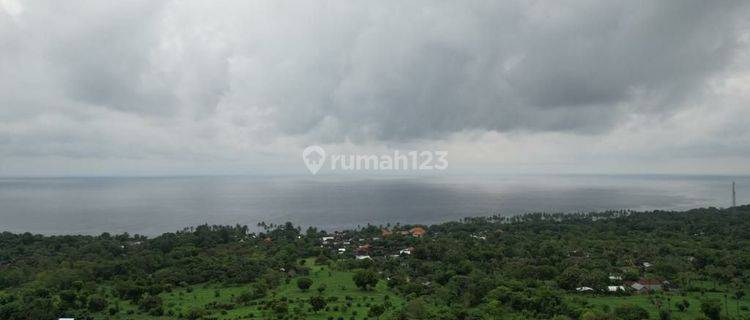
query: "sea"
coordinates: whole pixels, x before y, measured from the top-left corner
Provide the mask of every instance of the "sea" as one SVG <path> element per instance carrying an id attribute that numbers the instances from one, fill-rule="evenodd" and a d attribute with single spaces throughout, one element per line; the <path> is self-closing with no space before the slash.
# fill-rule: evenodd
<path id="1" fill-rule="evenodd" d="M 234 225 L 243 224 L 256 231 L 258 222 L 275 223 L 291 222 L 304 228 L 311 226 L 327 230 L 340 230 L 368 225 L 407 224 L 431 224 L 477 216 L 500 215 L 508 216 L 534 212 L 560 212 L 567 213 L 612 210 L 682 210 L 701 207 L 730 207 L 732 202 L 731 185 L 735 180 L 738 205 L 750 202 L 750 177 L 674 175 L 478 175 L 411 177 L 405 176 L 310 176 L 221 176 L 173 177 L 0 178 L 0 231 L 37 233 L 50 235 L 73 234 L 129 233 L 152 236 L 202 224 Z"/>

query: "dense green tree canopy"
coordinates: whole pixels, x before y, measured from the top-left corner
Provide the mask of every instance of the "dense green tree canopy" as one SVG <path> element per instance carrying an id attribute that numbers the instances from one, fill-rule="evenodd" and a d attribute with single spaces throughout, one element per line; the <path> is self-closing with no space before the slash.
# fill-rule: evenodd
<path id="1" fill-rule="evenodd" d="M 711 319 L 747 316 L 747 291 L 750 272 L 750 206 L 727 209 L 699 209 L 682 212 L 637 212 L 623 211 L 583 214 L 530 214 L 521 216 L 472 218 L 430 226 L 422 238 L 396 232 L 384 237 L 381 225 L 330 233 L 311 228 L 305 232 L 289 223 L 279 225 L 261 224 L 255 232 L 244 226 L 199 226 L 151 238 L 136 235 L 64 236 L 0 233 L 0 319 L 49 319 L 66 316 L 124 319 L 129 317 L 202 318 L 216 317 L 233 308 L 262 307 L 266 316 L 282 317 L 310 310 L 344 314 L 331 308 L 336 298 L 350 305 L 363 304 L 364 316 L 401 319 L 481 319 L 485 318 L 564 319 L 635 319 L 663 317 L 684 318 L 700 313 Z M 362 289 L 361 294 L 372 294 L 375 288 L 403 299 L 404 304 L 353 302 L 336 293 L 341 285 L 310 278 L 313 265 L 324 265 L 331 270 L 350 274 L 345 281 Z M 243 288 L 225 300 L 232 303 L 204 303 L 180 312 L 164 300 L 165 294 L 178 290 L 183 293 L 203 285 Z M 661 293 L 608 292 L 608 285 L 624 285 L 644 278 L 664 286 Z M 276 289 L 286 284 L 309 292 L 294 292 L 318 295 L 306 301 L 290 301 Z M 631 294 L 640 303 L 614 303 L 610 308 L 590 302 L 596 299 L 617 299 Z M 355 260 L 353 253 L 364 244 L 372 259 Z M 411 226 L 396 225 L 389 228 L 407 231 Z M 322 242 L 323 236 L 333 237 L 336 244 Z M 216 299 L 227 296 L 217 289 Z"/>

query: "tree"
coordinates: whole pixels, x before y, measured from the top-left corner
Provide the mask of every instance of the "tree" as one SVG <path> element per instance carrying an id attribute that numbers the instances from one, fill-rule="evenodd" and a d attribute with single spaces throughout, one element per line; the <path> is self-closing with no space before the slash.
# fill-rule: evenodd
<path id="1" fill-rule="evenodd" d="M 156 295 L 145 294 L 143 298 L 139 301 L 138 305 L 140 309 L 147 312 L 152 315 L 159 316 L 163 314 L 163 302 L 162 298 Z"/>
<path id="2" fill-rule="evenodd" d="M 306 291 L 312 286 L 313 282 L 310 278 L 304 277 L 297 279 L 296 283 L 297 283 L 298 288 L 303 291 Z"/>
<path id="3" fill-rule="evenodd" d="M 558 285 L 562 288 L 569 290 L 573 290 L 581 286 L 584 277 L 587 272 L 576 266 L 571 266 L 566 269 L 558 276 L 557 281 Z M 585 285 L 590 285 L 589 283 Z"/>
<path id="4" fill-rule="evenodd" d="M 102 297 L 98 295 L 93 295 L 89 297 L 88 305 L 88 309 L 93 312 L 98 312 L 102 311 L 106 308 L 108 304 L 107 300 Z"/>
<path id="5" fill-rule="evenodd" d="M 324 283 L 322 283 L 318 285 L 317 290 L 321 295 L 327 288 L 326 284 Z"/>
<path id="6" fill-rule="evenodd" d="M 367 290 L 372 287 L 375 287 L 378 281 L 377 276 L 375 273 L 369 270 L 360 270 L 356 272 L 353 277 L 353 280 L 356 286 L 364 290 Z"/>
<path id="7" fill-rule="evenodd" d="M 198 307 L 194 307 L 187 313 L 186 318 L 190 320 L 194 320 L 201 319 L 209 313 L 203 308 Z"/>
<path id="8" fill-rule="evenodd" d="M 678 301 L 678 302 L 675 303 L 675 305 L 680 312 L 684 312 L 686 310 L 687 306 L 683 303 Z"/>
<path id="9" fill-rule="evenodd" d="M 744 285 L 743 281 L 737 278 L 736 278 L 732 280 L 731 288 L 733 289 L 733 293 L 732 297 L 736 300 L 737 311 L 739 316 L 740 308 L 740 301 L 745 295 L 744 289 Z"/>
<path id="10" fill-rule="evenodd" d="M 737 310 L 739 313 L 740 308 L 739 304 L 741 299 L 745 296 L 745 292 L 740 289 L 736 291 L 735 290 L 734 297 L 735 298 L 737 305 Z"/>
<path id="11" fill-rule="evenodd" d="M 275 314 L 279 316 L 284 315 L 288 313 L 288 304 L 286 301 L 278 300 L 272 300 L 266 303 L 266 308 L 271 311 Z"/>
<path id="12" fill-rule="evenodd" d="M 715 320 L 719 320 L 722 307 L 720 301 L 715 299 L 708 299 L 710 300 L 705 300 L 701 302 L 701 310 L 708 319 Z"/>
<path id="13" fill-rule="evenodd" d="M 673 317 L 671 317 L 671 312 L 665 309 L 660 309 L 659 312 L 659 319 L 662 320 L 669 320 Z"/>
<path id="14" fill-rule="evenodd" d="M 265 285 L 258 283 L 251 285 L 250 290 L 249 290 L 240 294 L 235 300 L 237 302 L 242 304 L 246 304 L 254 300 L 260 299 L 266 295 L 267 289 Z"/>
<path id="15" fill-rule="evenodd" d="M 632 304 L 624 304 L 619 306 L 614 309 L 614 314 L 617 319 L 626 320 L 636 320 L 649 319 L 649 315 L 647 311 L 643 308 L 639 306 Z"/>
<path id="16" fill-rule="evenodd" d="M 595 320 L 610 319 L 612 318 L 607 315 L 603 314 L 601 311 L 595 310 L 587 310 L 582 313 L 582 314 L 580 318 L 582 320 Z"/>
<path id="17" fill-rule="evenodd" d="M 385 308 L 383 305 L 377 304 L 371 306 L 368 312 L 368 317 L 372 317 L 377 318 L 385 312 Z"/>
<path id="18" fill-rule="evenodd" d="M 435 319 L 434 315 L 430 312 L 426 302 L 425 302 L 423 298 L 418 298 L 408 302 L 397 314 L 397 319 Z"/>
<path id="19" fill-rule="evenodd" d="M 313 311 L 316 313 L 321 310 L 325 308 L 327 304 L 327 302 L 325 298 L 321 296 L 315 296 L 310 298 L 309 302 L 312 307 Z"/>

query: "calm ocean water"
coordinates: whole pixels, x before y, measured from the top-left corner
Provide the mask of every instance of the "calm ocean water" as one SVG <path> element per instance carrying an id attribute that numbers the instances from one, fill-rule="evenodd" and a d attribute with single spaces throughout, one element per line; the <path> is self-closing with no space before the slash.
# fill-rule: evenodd
<path id="1" fill-rule="evenodd" d="M 29 232 L 49 234 L 90 234 L 126 232 L 153 235 L 203 223 L 216 224 L 246 224 L 253 227 L 260 221 L 279 223 L 288 221 L 305 226 L 311 225 L 327 229 L 349 228 L 367 224 L 404 223 L 433 223 L 475 216 L 498 214 L 507 215 L 538 211 L 555 212 L 594 211 L 612 209 L 684 209 L 709 206 L 726 207 L 731 203 L 730 185 L 732 180 L 737 181 L 738 203 L 747 203 L 750 189 L 750 177 L 690 176 L 465 176 L 405 178 L 401 177 L 378 177 L 370 178 L 305 176 L 301 177 L 187 177 L 165 178 L 108 178 L 0 179 L 0 231 Z"/>

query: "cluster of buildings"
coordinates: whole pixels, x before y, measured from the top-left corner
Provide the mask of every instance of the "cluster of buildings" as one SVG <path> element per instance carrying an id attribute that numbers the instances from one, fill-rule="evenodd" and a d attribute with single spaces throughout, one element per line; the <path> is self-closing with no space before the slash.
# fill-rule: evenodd
<path id="1" fill-rule="evenodd" d="M 667 289 L 671 285 L 669 281 L 651 278 L 641 278 L 635 281 L 629 280 L 623 281 L 623 277 L 616 275 L 610 275 L 609 280 L 610 284 L 603 291 L 609 293 L 646 293 L 660 291 Z M 586 286 L 576 288 L 576 291 L 581 292 L 593 292 L 598 291 L 593 288 Z M 644 270 L 653 266 L 650 262 L 643 262 L 638 264 Z"/>
<path id="2" fill-rule="evenodd" d="M 394 234 L 394 232 L 396 232 L 401 235 L 404 236 L 421 237 L 425 235 L 426 235 L 427 231 L 423 228 L 419 226 L 417 226 L 406 230 L 396 231 L 392 231 L 386 228 L 382 229 L 381 230 L 381 235 L 384 237 L 390 236 Z"/>
<path id="3" fill-rule="evenodd" d="M 604 292 L 611 293 L 646 293 L 658 291 L 662 291 L 665 287 L 669 285 L 669 282 L 657 279 L 649 279 L 643 278 L 636 281 L 625 281 L 618 285 L 609 285 Z M 576 288 L 576 292 L 596 292 L 597 290 L 591 287 L 583 286 Z M 614 276 L 610 276 L 610 279 L 615 278 L 621 278 Z"/>
<path id="4" fill-rule="evenodd" d="M 332 235 L 321 237 L 321 247 L 329 248 L 337 254 L 342 255 L 348 255 L 353 254 L 354 258 L 358 260 L 369 259 L 373 257 L 384 256 L 395 258 L 405 255 L 412 255 L 413 247 L 408 246 L 390 247 L 386 247 L 385 239 L 395 237 L 393 236 L 420 238 L 427 234 L 427 229 L 417 226 L 409 229 L 399 230 L 381 229 L 381 236 L 369 238 L 354 238 L 345 233 L 335 231 Z"/>

